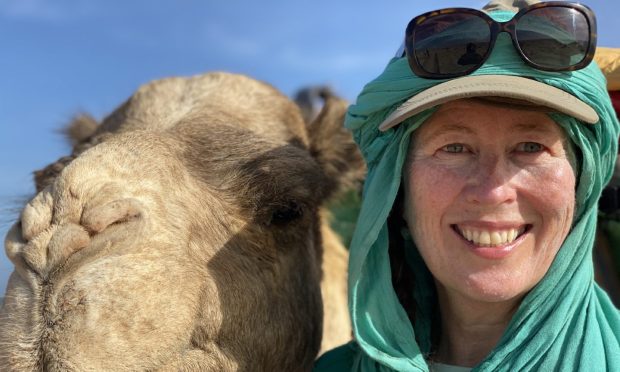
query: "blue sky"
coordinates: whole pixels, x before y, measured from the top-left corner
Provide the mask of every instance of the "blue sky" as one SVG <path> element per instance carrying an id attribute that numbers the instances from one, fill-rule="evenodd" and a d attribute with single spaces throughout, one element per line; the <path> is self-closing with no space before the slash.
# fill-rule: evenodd
<path id="1" fill-rule="evenodd" d="M 433 9 L 458 6 L 479 8 L 486 2 L 477 0 L 443 1 L 394 0 L 387 2 L 318 0 L 311 2 L 276 0 L 251 1 L 181 0 L 150 1 L 88 0 L 0 0 L 0 147 L 2 154 L 0 167 L 0 233 L 3 237 L 15 218 L 21 203 L 33 194 L 31 172 L 69 153 L 69 147 L 57 132 L 76 112 L 88 112 L 99 118 L 110 112 L 140 85 L 151 80 L 168 76 L 189 75 L 215 70 L 243 73 L 269 82 L 290 96 L 303 85 L 328 84 L 341 95 L 351 100 L 367 81 L 378 75 L 401 42 L 406 24 L 414 15 Z M 583 0 L 597 12 L 600 46 L 620 47 L 620 2 L 607 0 Z M 13 267 L 2 252 L 0 256 L 0 297 Z"/>

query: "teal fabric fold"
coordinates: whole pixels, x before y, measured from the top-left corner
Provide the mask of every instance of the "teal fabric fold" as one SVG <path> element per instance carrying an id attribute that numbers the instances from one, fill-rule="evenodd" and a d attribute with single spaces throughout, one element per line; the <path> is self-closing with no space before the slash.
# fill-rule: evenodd
<path id="1" fill-rule="evenodd" d="M 533 69 L 523 63 L 508 38 L 501 35 L 489 60 L 472 75 L 494 74 L 526 76 L 567 91 L 593 107 L 601 120 L 595 125 L 585 124 L 563 114 L 551 114 L 552 118 L 562 126 L 581 154 L 574 225 L 546 275 L 525 297 L 497 346 L 474 370 L 479 371 L 620 371 L 620 314 L 607 296 L 594 282 L 592 255 L 597 217 L 597 203 L 604 185 L 610 180 L 616 158 L 620 127 L 606 90 L 605 78 L 596 64 L 575 72 L 550 73 Z M 339 359 L 339 371 L 345 365 L 356 371 L 429 371 L 424 356 L 430 346 L 430 300 L 419 300 L 421 318 L 411 324 L 392 287 L 388 252 L 387 219 L 401 183 L 401 172 L 407 153 L 410 135 L 432 114 L 432 109 L 408 119 L 402 124 L 385 132 L 380 132 L 377 127 L 396 107 L 412 96 L 443 81 L 418 78 L 412 74 L 405 58 L 395 58 L 390 61 L 381 75 L 366 85 L 348 112 L 345 124 L 351 130 L 368 164 L 368 172 L 360 214 L 350 248 L 349 281 L 349 304 L 356 343 L 336 350 L 319 361 L 315 370 L 332 370 L 329 360 Z M 430 273 L 411 242 L 409 262 L 416 275 L 415 299 L 432 299 Z M 490 16 L 501 21 L 510 19 L 514 14 L 506 12 L 493 12 Z M 347 354 L 336 355 L 345 349 Z"/>

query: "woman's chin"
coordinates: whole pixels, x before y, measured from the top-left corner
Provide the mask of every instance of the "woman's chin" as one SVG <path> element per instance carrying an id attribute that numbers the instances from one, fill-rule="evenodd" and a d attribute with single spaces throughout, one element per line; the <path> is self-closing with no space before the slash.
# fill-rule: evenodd
<path id="1" fill-rule="evenodd" d="M 523 296 L 536 284 L 529 281 L 521 280 L 508 273 L 500 273 L 493 271 L 492 273 L 486 272 L 479 272 L 468 275 L 455 289 L 463 296 L 473 301 L 480 302 L 493 303 L 522 300 Z"/>

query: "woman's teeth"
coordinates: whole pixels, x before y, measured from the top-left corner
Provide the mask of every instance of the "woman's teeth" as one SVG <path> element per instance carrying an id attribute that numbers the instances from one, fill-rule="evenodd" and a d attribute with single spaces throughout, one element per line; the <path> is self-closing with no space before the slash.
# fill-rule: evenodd
<path id="1" fill-rule="evenodd" d="M 485 230 L 476 230 L 459 227 L 459 231 L 464 238 L 478 246 L 486 246 L 488 247 L 504 245 L 512 242 L 524 232 L 525 228 L 489 231 Z"/>

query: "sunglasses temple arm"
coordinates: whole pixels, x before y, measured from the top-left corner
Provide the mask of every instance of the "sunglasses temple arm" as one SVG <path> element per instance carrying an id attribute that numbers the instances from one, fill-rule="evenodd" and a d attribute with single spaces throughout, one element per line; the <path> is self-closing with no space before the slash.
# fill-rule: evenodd
<path id="1" fill-rule="evenodd" d="M 394 57 L 397 58 L 401 58 L 405 56 L 406 54 L 405 49 L 405 45 L 404 41 L 403 41 L 397 50 Z"/>

